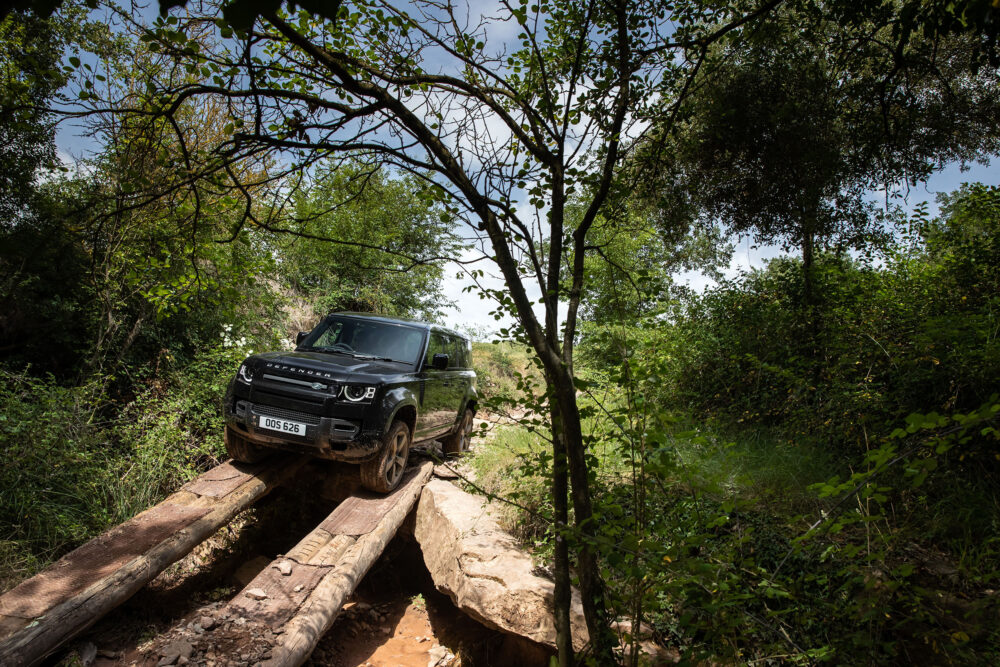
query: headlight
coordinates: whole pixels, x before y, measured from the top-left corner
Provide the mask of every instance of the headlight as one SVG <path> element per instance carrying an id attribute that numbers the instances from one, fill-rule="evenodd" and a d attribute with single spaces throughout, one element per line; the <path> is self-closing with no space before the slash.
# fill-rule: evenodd
<path id="1" fill-rule="evenodd" d="M 247 365 L 243 364 L 240 368 L 238 372 L 238 379 L 245 383 L 250 384 L 252 381 L 252 373 Z"/>
<path id="2" fill-rule="evenodd" d="M 376 390 L 376 386 L 350 385 L 344 386 L 343 394 L 344 398 L 352 402 L 370 401 L 374 398 Z"/>

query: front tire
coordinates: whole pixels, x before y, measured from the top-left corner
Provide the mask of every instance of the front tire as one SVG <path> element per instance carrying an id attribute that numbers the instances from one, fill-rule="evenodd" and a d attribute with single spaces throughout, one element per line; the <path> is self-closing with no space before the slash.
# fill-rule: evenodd
<path id="1" fill-rule="evenodd" d="M 445 455 L 452 456 L 458 456 L 468 451 L 470 444 L 470 436 L 474 423 L 474 414 L 472 408 L 467 408 L 463 414 L 462 419 L 456 432 L 442 439 L 442 450 Z"/>
<path id="2" fill-rule="evenodd" d="M 366 489 L 379 493 L 388 493 L 395 489 L 401 481 L 407 462 L 411 439 L 409 427 L 403 421 L 394 421 L 384 438 L 380 455 L 376 458 L 361 464 L 360 473 L 362 484 Z"/>
<path id="3" fill-rule="evenodd" d="M 243 437 L 236 433 L 228 424 L 224 429 L 224 440 L 227 452 L 235 461 L 245 463 L 255 463 L 264 459 L 271 453 L 264 448 L 256 445 L 248 441 Z"/>

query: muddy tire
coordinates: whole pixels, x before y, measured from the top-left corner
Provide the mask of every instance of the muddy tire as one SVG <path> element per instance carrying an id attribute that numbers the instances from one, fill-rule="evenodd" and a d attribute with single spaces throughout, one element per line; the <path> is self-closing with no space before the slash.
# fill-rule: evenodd
<path id="1" fill-rule="evenodd" d="M 227 425 L 224 430 L 224 440 L 227 452 L 235 461 L 245 463 L 254 463 L 262 460 L 267 457 L 270 453 L 267 449 L 256 445 L 248 441 L 234 431 Z"/>
<path id="2" fill-rule="evenodd" d="M 453 434 L 441 439 L 443 453 L 447 456 L 458 456 L 468 451 L 470 444 L 470 435 L 473 428 L 474 420 L 474 414 L 471 408 L 467 408 L 464 413 L 457 429 Z"/>
<path id="3" fill-rule="evenodd" d="M 411 440 L 410 428 L 402 421 L 394 421 L 384 437 L 380 455 L 376 458 L 361 464 L 360 473 L 362 484 L 366 489 L 380 493 L 387 493 L 395 489 L 399 484 L 406 466 Z"/>

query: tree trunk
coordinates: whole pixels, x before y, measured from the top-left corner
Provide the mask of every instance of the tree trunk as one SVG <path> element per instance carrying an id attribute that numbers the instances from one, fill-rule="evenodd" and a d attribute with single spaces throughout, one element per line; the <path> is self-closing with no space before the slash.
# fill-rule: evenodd
<path id="1" fill-rule="evenodd" d="M 309 559 L 310 563 L 336 564 L 335 568 L 319 582 L 293 616 L 284 625 L 280 644 L 273 649 L 271 658 L 263 663 L 266 667 L 295 667 L 305 662 L 319 641 L 336 620 L 344 604 L 381 554 L 415 506 L 424 485 L 431 477 L 433 465 L 425 461 L 411 479 L 392 493 L 400 499 L 379 520 L 372 532 L 361 535 L 352 543 L 338 543 L 336 537 Z M 348 549 L 342 550 L 342 544 L 348 544 Z"/>
<path id="2" fill-rule="evenodd" d="M 805 340 L 808 346 L 808 356 L 812 361 L 810 365 L 810 380 L 813 385 L 817 385 L 822 382 L 822 373 L 825 366 L 823 347 L 821 343 L 822 317 L 822 308 L 817 297 L 814 279 L 815 268 L 814 263 L 814 254 L 815 236 L 810 230 L 803 235 L 802 248 L 804 299 L 802 312 L 803 312 L 806 329 Z"/>
<path id="3" fill-rule="evenodd" d="M 0 614 L 0 664 L 33 665 L 92 625 L 96 621 L 129 598 L 148 582 L 230 521 L 239 512 L 294 475 L 309 459 L 302 456 L 284 456 L 270 460 L 268 465 L 220 496 L 202 495 L 193 482 L 128 522 L 92 540 L 20 586 L 4 594 L 0 608 L 9 611 L 17 608 L 19 591 L 30 590 L 36 599 L 46 600 L 37 614 L 19 611 L 10 616 Z M 112 539 L 114 535 L 136 536 L 133 544 L 142 544 L 143 535 L 155 534 L 157 525 L 170 525 L 170 518 L 178 512 L 200 509 L 200 517 L 142 548 L 142 553 L 118 564 L 113 558 Z M 105 550 L 102 554 L 103 560 L 95 565 L 89 555 L 97 546 Z M 197 479 L 204 480 L 211 475 L 206 473 Z"/>
<path id="4" fill-rule="evenodd" d="M 808 309 L 813 303 L 813 292 L 814 288 L 813 283 L 814 245 L 814 237 L 811 231 L 806 231 L 803 236 L 802 243 L 803 274 L 804 298 L 804 304 Z"/>
<path id="5" fill-rule="evenodd" d="M 568 524 L 568 482 L 565 440 L 558 405 L 555 401 L 550 401 L 550 410 L 552 429 L 553 460 L 552 487 L 555 528 L 554 569 L 555 580 L 554 601 L 554 619 L 559 663 L 560 667 L 570 667 L 574 662 L 574 656 L 570 621 L 571 591 L 569 551 L 565 531 Z M 551 378 L 548 385 L 552 385 Z"/>
<path id="6" fill-rule="evenodd" d="M 552 387 L 559 407 L 562 430 L 561 436 L 565 442 L 575 520 L 574 524 L 578 534 L 577 567 L 580 584 L 581 599 L 593 653 L 598 665 L 614 664 L 614 639 L 607 616 L 604 586 L 600 574 L 595 538 L 598 530 L 594 519 L 585 449 L 583 443 L 581 423 L 572 376 L 568 369 L 563 368 Z"/>

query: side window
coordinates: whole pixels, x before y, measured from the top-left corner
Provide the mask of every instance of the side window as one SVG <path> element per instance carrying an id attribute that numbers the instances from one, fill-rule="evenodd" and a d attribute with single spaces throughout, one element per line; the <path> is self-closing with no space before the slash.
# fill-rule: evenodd
<path id="1" fill-rule="evenodd" d="M 442 334 L 432 331 L 429 340 L 425 364 L 430 366 L 435 354 L 449 354 L 448 344 L 449 342 L 448 338 Z"/>
<path id="2" fill-rule="evenodd" d="M 466 339 L 459 337 L 452 337 L 452 346 L 454 363 L 450 364 L 451 367 L 466 369 L 471 367 L 470 363 L 471 357 L 469 350 L 469 344 Z"/>
<path id="3" fill-rule="evenodd" d="M 320 335 L 316 341 L 311 344 L 317 347 L 328 347 L 333 345 L 338 342 L 338 339 L 343 328 L 343 322 L 332 322 Z"/>
<path id="4" fill-rule="evenodd" d="M 449 337 L 448 353 L 449 355 L 449 368 L 462 368 L 465 366 L 462 351 L 462 340 L 456 337 Z"/>

